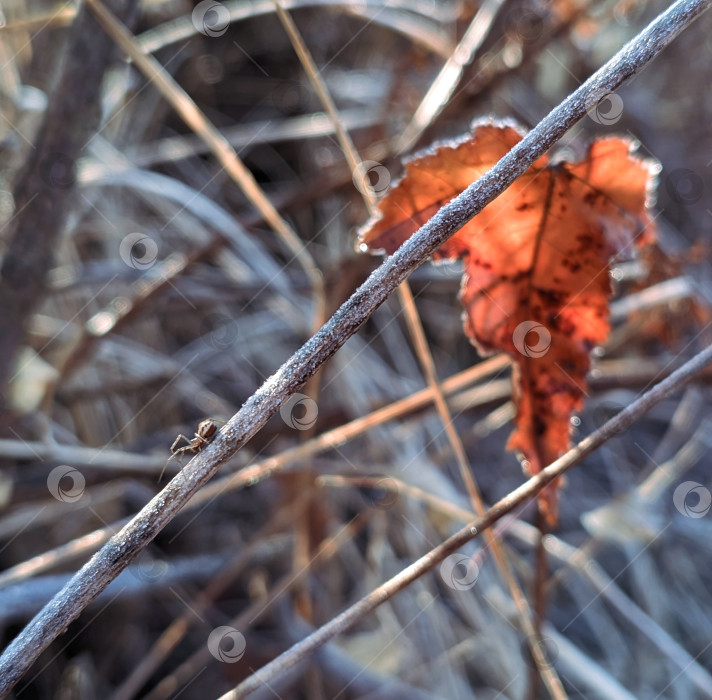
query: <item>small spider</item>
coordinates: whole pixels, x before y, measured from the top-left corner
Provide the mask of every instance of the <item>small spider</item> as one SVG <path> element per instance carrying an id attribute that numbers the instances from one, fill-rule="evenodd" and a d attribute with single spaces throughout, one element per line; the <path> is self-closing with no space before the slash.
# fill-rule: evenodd
<path id="1" fill-rule="evenodd" d="M 166 463 L 159 479 L 162 478 L 165 469 L 172 459 L 176 459 L 182 470 L 183 466 L 181 460 L 181 456 L 191 452 L 196 453 L 200 451 L 204 446 L 213 440 L 218 430 L 218 424 L 222 424 L 226 422 L 214 419 L 205 419 L 199 423 L 197 431 L 192 439 L 183 434 L 179 434 L 171 446 L 171 454 Z M 181 439 L 189 443 L 181 447 L 177 447 Z"/>

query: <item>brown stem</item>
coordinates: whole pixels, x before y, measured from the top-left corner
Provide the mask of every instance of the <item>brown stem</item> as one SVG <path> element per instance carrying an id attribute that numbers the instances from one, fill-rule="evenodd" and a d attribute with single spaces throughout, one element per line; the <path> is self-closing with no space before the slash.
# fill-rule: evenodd
<path id="1" fill-rule="evenodd" d="M 45 282 L 73 195 L 75 179 L 75 163 L 86 142 L 96 130 L 100 119 L 100 88 L 105 71 L 115 51 L 115 45 L 101 31 L 89 8 L 82 3 L 72 25 L 44 119 L 24 167 L 18 176 L 13 193 L 16 213 L 3 237 L 7 242 L 0 273 L 0 396 L 5 396 L 6 383 L 11 379 L 13 362 L 23 338 L 25 324 L 45 293 Z M 112 6 L 123 14 L 132 14 L 137 0 L 113 0 Z"/>

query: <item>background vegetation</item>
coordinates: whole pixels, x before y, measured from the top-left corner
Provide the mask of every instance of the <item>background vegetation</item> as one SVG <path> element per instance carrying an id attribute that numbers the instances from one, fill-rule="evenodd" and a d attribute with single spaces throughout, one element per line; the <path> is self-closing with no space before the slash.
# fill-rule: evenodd
<path id="1" fill-rule="evenodd" d="M 147 79 L 97 30 L 83 39 L 107 47 L 100 101 L 81 105 L 81 88 L 90 78 L 74 69 L 72 92 L 57 96 L 60 57 L 71 44 L 75 5 L 39 1 L 3 5 L 0 214 L 8 232 L 21 214 L 16 186 L 23 168 L 48 141 L 58 144 L 41 158 L 41 188 L 49 207 L 38 225 L 55 235 L 36 244 L 52 254 L 44 293 L 34 298 L 21 345 L 3 398 L 0 546 L 0 618 L 7 643 L 113 530 L 161 489 L 160 476 L 177 433 L 192 436 L 202 418 L 226 419 L 297 349 L 380 262 L 355 250 L 355 230 L 369 218 L 367 204 L 302 61 L 270 2 L 200 3 L 145 0 L 134 11 L 115 4 L 145 52 L 151 53 L 230 142 L 286 223 L 281 235 Z M 517 458 L 504 450 L 512 420 L 508 363 L 500 357 L 465 375 L 481 359 L 462 335 L 458 291 L 461 267 L 424 265 L 408 280 L 427 345 L 414 343 L 407 295 L 393 295 L 308 387 L 222 470 L 221 476 L 270 457 L 285 470 L 246 489 L 219 488 L 180 515 L 44 654 L 17 689 L 18 698 L 203 698 L 224 692 L 448 536 L 468 519 L 469 505 L 453 445 L 429 392 L 419 405 L 411 397 L 428 388 L 423 368 L 431 355 L 473 474 L 487 504 L 497 501 L 524 480 Z M 706 377 L 656 409 L 571 472 L 561 498 L 561 524 L 545 541 L 549 558 L 547 619 L 543 626 L 547 657 L 570 697 L 696 698 L 712 696 L 712 626 L 708 448 L 710 396 Z M 493 114 L 532 127 L 662 9 L 664 1 L 483 2 L 406 2 L 290 2 L 287 6 L 370 176 L 371 191 L 378 196 L 399 176 L 403 153 L 467 132 L 473 119 Z M 657 207 L 660 248 L 644 259 L 616 265 L 612 336 L 596 356 L 586 409 L 573 425 L 574 439 L 585 436 L 709 342 L 712 96 L 706 88 L 712 59 L 712 16 L 707 15 L 680 36 L 665 53 L 566 136 L 563 150 L 578 154 L 594 134 L 624 134 L 640 141 L 640 152 L 662 163 Z M 517 609 L 488 548 L 479 541 L 466 551 L 470 568 L 426 575 L 344 636 L 253 697 L 312 698 L 384 697 L 507 698 L 547 696 L 531 679 L 533 665 Z M 503 524 L 501 541 L 515 578 L 528 596 L 536 577 L 538 537 L 530 507 Z M 484 37 L 451 93 L 442 90 L 423 129 L 408 130 L 418 106 L 476 16 Z M 221 662 L 211 632 L 226 625 L 239 631 L 236 663 Z M 44 108 L 65 99 L 70 115 L 40 126 Z M 688 481 L 700 500 L 672 497 Z M 404 400 L 392 420 L 377 409 Z M 329 448 L 310 439 L 332 430 Z"/>

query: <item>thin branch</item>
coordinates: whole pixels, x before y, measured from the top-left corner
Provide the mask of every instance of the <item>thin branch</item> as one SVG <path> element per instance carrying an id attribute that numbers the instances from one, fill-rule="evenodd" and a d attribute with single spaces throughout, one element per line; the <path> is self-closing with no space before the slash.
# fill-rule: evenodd
<path id="1" fill-rule="evenodd" d="M 72 465 L 76 467 L 84 467 L 134 473 L 159 473 L 165 465 L 165 455 L 146 455 L 106 448 L 99 448 L 34 441 L 7 439 L 0 439 L 0 457 L 16 460 L 48 461 Z"/>
<path id="2" fill-rule="evenodd" d="M 95 550 L 107 540 L 130 519 L 126 518 L 107 526 L 81 536 L 65 544 L 33 557 L 5 570 L 0 573 L 0 588 L 26 580 L 53 568 L 57 568 L 61 565 L 71 560 L 76 560 L 79 556 Z"/>
<path id="3" fill-rule="evenodd" d="M 276 209 L 227 139 L 210 121 L 185 91 L 153 57 L 142 53 L 135 38 L 128 30 L 104 5 L 100 0 L 86 0 L 102 28 L 131 59 L 136 66 L 174 109 L 190 129 L 205 142 L 216 159 L 250 202 L 259 212 L 300 264 L 311 284 L 315 304 L 314 325 L 315 330 L 324 322 L 326 305 L 323 278 L 311 255 L 297 234 Z"/>
<path id="4" fill-rule="evenodd" d="M 433 403 L 442 421 L 445 432 L 458 465 L 458 470 L 476 514 L 481 517 L 486 511 L 486 507 L 469 462 L 465 448 L 455 427 L 451 412 L 437 378 L 436 367 L 430 352 L 408 283 L 404 282 L 399 288 L 400 297 L 404 303 L 404 311 L 429 385 L 433 393 Z M 499 540 L 494 532 L 487 532 L 485 536 L 487 548 L 491 550 L 494 559 L 501 576 L 508 589 L 516 609 L 520 626 L 524 633 L 534 661 L 532 672 L 541 678 L 551 698 L 560 700 L 566 697 L 562 684 L 554 668 L 547 661 L 532 618 L 532 613 L 522 590 L 512 571 L 508 560 Z"/>
<path id="5" fill-rule="evenodd" d="M 486 38 L 505 0 L 485 0 L 479 7 L 465 34 L 423 97 L 410 122 L 396 141 L 395 150 L 397 154 L 405 153 L 413 147 L 423 133 L 449 101 L 462 76 L 465 66 L 470 63 Z"/>
<path id="6" fill-rule="evenodd" d="M 436 566 L 447 557 L 494 525 L 499 520 L 525 502 L 533 498 L 547 485 L 570 469 L 613 437 L 626 429 L 660 402 L 679 390 L 712 361 L 712 346 L 708 346 L 679 369 L 550 465 L 492 506 L 483 517 L 479 517 L 367 595 L 305 639 L 276 658 L 243 682 L 235 689 L 221 696 L 220 700 L 235 700 L 245 697 L 291 667 L 338 635 L 343 633 L 368 614 Z"/>
<path id="7" fill-rule="evenodd" d="M 335 556 L 348 542 L 352 542 L 371 520 L 374 511 L 366 510 L 343 525 L 332 535 L 322 540 L 311 558 L 303 569 L 289 572 L 275 581 L 265 595 L 257 598 L 235 616 L 224 623 L 229 626 L 244 631 L 249 629 L 270 610 L 287 592 L 292 591 L 316 570 Z M 163 700 L 176 697 L 176 693 L 201 671 L 211 661 L 211 654 L 206 644 L 201 644 L 197 649 L 154 688 L 143 696 L 143 700 Z"/>
<path id="8" fill-rule="evenodd" d="M 657 647 L 663 655 L 670 659 L 703 693 L 712 687 L 712 676 L 676 641 L 619 588 L 596 561 L 552 534 L 547 534 L 546 551 L 562 565 L 556 576 L 550 580 L 554 582 L 563 575 L 574 571 L 581 575 L 594 589 L 596 593 L 606 600 Z M 396 497 L 405 496 L 423 504 L 453 520 L 468 524 L 476 516 L 474 512 L 419 488 L 394 478 L 329 475 L 321 475 L 315 485 L 328 488 L 369 488 L 389 491 Z M 501 537 L 507 534 L 534 549 L 540 538 L 540 530 L 520 519 L 514 513 L 496 523 L 492 529 Z M 551 627 L 547 626 L 546 635 L 550 636 Z M 680 452 L 688 448 L 689 442 Z M 639 488 L 643 488 L 647 480 Z"/>
<path id="9" fill-rule="evenodd" d="M 406 38 L 414 45 L 445 59 L 450 56 L 454 48 L 452 40 L 446 28 L 445 22 L 434 17 L 417 14 L 407 10 L 392 9 L 386 5 L 380 8 L 371 7 L 353 1 L 341 7 L 345 15 L 358 18 L 369 23 L 376 23 Z"/>
<path id="10" fill-rule="evenodd" d="M 287 399 L 300 388 L 366 321 L 412 270 L 424 262 L 439 246 L 506 189 L 578 121 L 596 99 L 614 90 L 651 60 L 687 26 L 712 5 L 712 0 L 678 0 L 547 116 L 506 155 L 492 169 L 442 209 L 393 254 L 369 278 L 310 340 L 303 345 L 243 406 L 204 450 L 121 530 L 70 581 L 25 628 L 0 657 L 0 697 L 5 697 L 41 653 L 175 516 L 189 499 L 214 475 L 223 463 L 254 436 Z M 491 510 L 489 517 L 478 521 L 478 527 L 489 526 L 512 499 L 521 503 L 562 471 L 559 460 Z M 711 358 L 709 348 L 634 404 L 638 409 L 653 395 L 653 401 L 665 390 L 670 393 L 688 378 Z M 611 426 L 628 427 L 624 420 L 632 420 L 630 407 L 593 436 L 614 435 Z M 411 580 L 414 564 L 396 577 L 393 594 L 401 581 Z M 349 618 L 343 615 L 332 621 L 336 634 Z M 324 637 L 323 627 L 306 645 L 314 644 Z M 458 548 L 460 540 L 450 539 L 445 547 Z M 463 536 L 465 541 L 473 536 L 468 528 Z M 378 595 L 367 604 L 378 605 Z M 593 445 L 591 436 L 583 445 Z"/>
<path id="11" fill-rule="evenodd" d="M 582 553 L 580 548 L 576 548 L 553 536 L 549 536 L 546 543 L 547 551 L 566 567 L 566 571 L 574 569 L 591 585 L 596 592 L 611 605 L 614 610 L 658 648 L 662 656 L 669 661 L 697 687 L 699 691 L 709 697 L 712 687 L 712 676 L 709 671 L 663 628 L 643 610 L 620 588 L 615 579 L 611 579 L 598 562 Z M 522 534 L 531 527 L 519 521 L 512 525 L 512 534 L 523 540 Z M 530 542 L 539 535 L 532 532 L 526 540 Z"/>
<path id="12" fill-rule="evenodd" d="M 254 555 L 267 536 L 285 530 L 293 519 L 299 515 L 308 504 L 309 495 L 306 491 L 297 496 L 287 507 L 283 507 L 265 524 L 251 538 L 240 551 L 197 595 L 192 598 L 183 613 L 173 620 L 154 642 L 128 676 L 112 694 L 111 700 L 132 700 L 139 692 L 160 665 L 180 643 L 191 628 L 208 608 L 234 581 L 250 563 Z"/>
<path id="13" fill-rule="evenodd" d="M 145 32 L 138 37 L 138 44 L 142 51 L 148 54 L 193 36 L 198 32 L 189 13 L 164 23 Z M 447 8 L 440 9 L 429 2 L 419 2 L 415 0 L 364 0 L 361 4 L 362 11 L 372 8 L 376 16 L 368 15 L 369 21 L 378 22 L 380 13 L 386 10 L 404 10 L 409 13 L 416 13 L 426 17 L 442 21 L 453 20 L 452 11 Z M 273 0 L 232 0 L 221 4 L 228 15 L 224 18 L 231 23 L 261 16 L 274 12 Z M 291 9 L 315 7 L 325 7 L 335 10 L 341 9 L 348 11 L 352 8 L 353 2 L 341 0 L 283 0 L 284 9 Z M 451 50 L 451 46 L 443 40 L 435 46 L 432 41 L 421 43 L 425 48 L 443 55 Z M 411 33 L 408 38 L 418 38 Z"/>
<path id="14" fill-rule="evenodd" d="M 261 461 L 249 463 L 237 472 L 212 482 L 198 493 L 184 508 L 184 512 L 197 508 L 218 498 L 263 480 L 302 460 L 352 440 L 374 428 L 424 408 L 432 401 L 432 389 L 426 388 L 304 442 Z M 14 583 L 38 574 L 71 558 L 75 559 L 84 554 L 92 554 L 116 532 L 128 522 L 130 518 L 124 518 L 108 526 L 84 535 L 61 546 L 44 552 L 0 573 L 0 586 Z M 64 452 L 65 446 L 46 447 L 43 443 L 26 443 L 28 452 L 10 451 L 4 452 L 2 448 L 7 441 L 0 440 L 0 456 L 11 456 L 17 459 L 36 459 L 38 455 L 43 459 L 80 466 L 95 467 L 98 451 L 91 448 L 71 447 L 72 453 Z M 506 355 L 497 355 L 450 377 L 443 382 L 442 388 L 449 396 L 473 383 L 501 371 L 510 364 Z M 113 451 L 107 451 L 101 455 L 109 460 L 107 467 L 115 466 Z M 471 390 L 467 390 L 467 408 L 477 405 Z M 140 457 L 143 471 L 154 467 L 147 460 L 155 457 Z M 155 465 L 156 473 L 166 468 L 164 454 Z M 491 396 L 484 396 L 484 400 L 491 400 Z M 130 453 L 120 453 L 133 458 Z"/>
<path id="15" fill-rule="evenodd" d="M 285 118 L 280 120 L 273 119 L 240 124 L 221 128 L 221 132 L 237 151 L 249 146 L 320 138 L 334 133 L 333 123 L 322 111 Z M 137 168 L 150 168 L 167 162 L 172 163 L 185 159 L 209 153 L 210 149 L 204 141 L 194 135 L 181 135 L 160 138 L 150 142 L 133 145 L 127 148 L 125 153 L 129 161 Z M 353 108 L 343 110 L 338 114 L 346 130 L 359 130 L 372 128 L 379 123 L 379 113 L 374 109 Z M 83 172 L 98 173 L 109 169 L 102 162 L 93 159 L 79 164 L 79 181 Z"/>
<path id="16" fill-rule="evenodd" d="M 280 0 L 274 0 L 275 10 L 309 79 L 332 123 L 338 140 L 345 155 L 349 167 L 354 174 L 358 173 L 359 159 L 354 145 L 338 114 L 338 111 L 325 83 L 297 27 L 288 11 L 283 8 Z M 311 554 L 311 535 L 315 513 L 314 508 L 320 508 L 315 502 L 313 508 L 305 511 L 295 524 L 295 542 L 293 566 L 295 571 L 303 570 L 308 567 Z M 307 621 L 313 622 L 313 605 L 306 584 L 301 584 L 296 593 L 295 607 Z M 295 476 L 295 481 L 289 485 L 297 492 L 306 487 L 308 488 L 313 476 L 310 472 L 304 472 Z M 318 397 L 321 373 L 316 373 L 305 387 L 306 393 L 314 399 Z M 372 213 L 375 204 L 373 194 L 369 197 L 370 189 L 365 188 L 367 176 L 361 171 L 361 184 L 358 188 L 363 194 L 367 205 Z M 303 438 L 310 437 L 305 432 Z"/>
<path id="17" fill-rule="evenodd" d="M 446 435 L 457 462 L 460 474 L 476 513 L 483 516 L 486 508 L 467 457 L 466 451 L 458 433 L 437 375 L 437 371 L 415 303 L 409 283 L 406 279 L 398 288 L 397 293 L 411 338 Z M 372 217 L 377 213 L 376 194 L 369 185 L 365 171 L 360 167 L 360 158 L 351 138 L 342 124 L 336 107 L 309 51 L 289 12 L 282 7 L 283 0 L 274 0 L 277 13 L 312 84 L 333 123 L 340 144 L 350 168 L 360 183 L 358 188 Z M 412 134 L 415 140 L 430 119 L 430 104 L 435 115 L 438 106 L 447 101 L 461 73 L 463 62 L 471 60 L 473 53 L 484 39 L 503 0 L 486 0 L 478 12 L 463 39 L 428 93 L 430 97 L 424 100 L 425 112 L 417 111 L 410 126 L 415 125 Z M 512 573 L 504 552 L 494 533 L 486 533 L 487 542 L 516 607 L 521 626 L 530 645 L 534 664 L 534 672 L 539 674 L 551 697 L 560 700 L 566 697 L 563 687 L 555 671 L 548 662 L 539 643 L 524 594 Z"/>
<path id="18" fill-rule="evenodd" d="M 17 178 L 13 192 L 16 213 L 3 234 L 5 248 L 0 272 L 0 390 L 5 410 L 9 410 L 9 402 L 5 396 L 6 385 L 11 379 L 13 363 L 22 340 L 27 319 L 45 294 L 45 281 L 72 199 L 75 181 L 75 163 L 85 144 L 100 122 L 100 88 L 105 71 L 115 51 L 113 44 L 104 36 L 97 36 L 98 27 L 95 19 L 84 4 L 80 3 L 76 18 L 70 30 L 56 77 L 56 82 L 43 121 L 23 169 Z M 130 16 L 136 3 L 130 3 L 122 9 Z"/>

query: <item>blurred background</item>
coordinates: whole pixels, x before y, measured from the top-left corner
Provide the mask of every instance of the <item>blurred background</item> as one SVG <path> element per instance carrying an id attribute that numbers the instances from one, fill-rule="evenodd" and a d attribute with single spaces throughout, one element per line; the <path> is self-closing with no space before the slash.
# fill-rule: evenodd
<path id="1" fill-rule="evenodd" d="M 476 117 L 510 118 L 530 129 L 669 4 L 628 0 L 361 1 L 283 0 L 363 164 L 355 172 L 274 2 L 114 1 L 110 7 L 132 31 L 134 50 L 152 56 L 231 145 L 253 178 L 232 176 L 216 156 L 217 141 L 199 137 L 156 86 L 75 3 L 7 0 L 0 30 L 0 248 L 8 261 L 15 231 L 30 222 L 26 246 L 49 257 L 24 273 L 44 284 L 28 308 L 4 309 L 5 348 L 0 449 L 0 619 L 6 644 L 118 526 L 144 505 L 193 453 L 179 454 L 162 473 L 177 434 L 192 439 L 201 419 L 226 420 L 378 266 L 380 259 L 356 251 L 356 231 L 370 216 L 363 195 L 382 196 L 400 175 L 402 156 L 467 132 Z M 296 395 L 47 651 L 15 690 L 17 698 L 216 698 L 460 528 L 471 511 L 456 456 L 423 371 L 431 356 L 471 470 L 487 504 L 493 503 L 525 480 L 516 456 L 505 450 L 513 413 L 507 358 L 481 358 L 463 335 L 458 302 L 462 264 L 424 265 L 409 277 L 417 317 L 410 319 L 408 294 L 394 294 L 300 394 Z M 571 698 L 712 698 L 712 555 L 709 384 L 708 373 L 573 469 L 561 495 L 561 523 L 544 541 L 549 558 L 547 618 L 542 629 L 548 663 Z M 559 153 L 576 158 L 595 135 L 624 135 L 639 142 L 639 153 L 661 163 L 655 209 L 660 244 L 640 259 L 613 266 L 612 337 L 595 355 L 585 410 L 571 422 L 574 442 L 584 437 L 710 342 L 712 168 L 712 13 L 693 24 L 635 78 L 599 103 L 559 144 Z M 312 698 L 548 698 L 538 682 L 516 605 L 488 546 L 478 539 L 451 565 L 426 575 L 339 638 L 251 697 Z M 502 524 L 501 542 L 515 579 L 527 597 L 535 579 L 538 536 L 531 506 Z M 101 55 L 62 72 L 62 61 L 82 42 Z M 276 468 L 270 479 L 229 478 L 250 464 Z M 426 344 L 413 342 L 421 323 Z"/>

